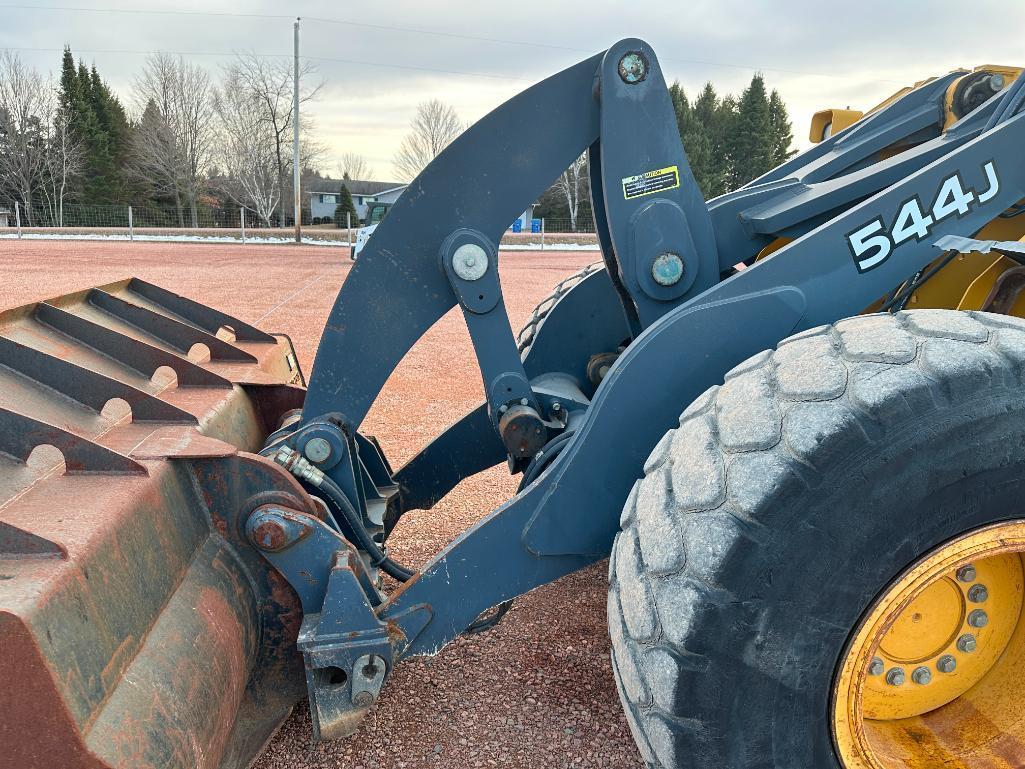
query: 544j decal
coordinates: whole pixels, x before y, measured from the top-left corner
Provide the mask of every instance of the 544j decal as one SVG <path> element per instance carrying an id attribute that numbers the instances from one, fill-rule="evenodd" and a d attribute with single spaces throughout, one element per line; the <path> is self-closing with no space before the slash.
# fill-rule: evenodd
<path id="1" fill-rule="evenodd" d="M 984 204 L 996 196 L 1000 188 L 999 178 L 993 161 L 988 161 L 982 166 L 989 186 L 981 193 L 971 188 L 966 189 L 960 174 L 956 172 L 942 181 L 930 207 L 926 211 L 917 195 L 902 203 L 892 223 L 888 228 L 882 217 L 878 217 L 847 234 L 846 239 L 858 272 L 863 273 L 883 264 L 897 247 L 912 239 L 920 242 L 926 238 L 936 224 L 952 216 L 960 218 L 966 215 L 974 205 Z"/>

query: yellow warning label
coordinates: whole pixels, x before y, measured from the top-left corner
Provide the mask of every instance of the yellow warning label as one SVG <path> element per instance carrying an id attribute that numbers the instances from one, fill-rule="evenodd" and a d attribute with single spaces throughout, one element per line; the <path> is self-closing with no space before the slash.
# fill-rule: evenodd
<path id="1" fill-rule="evenodd" d="M 640 175 L 622 178 L 624 197 L 630 199 L 670 189 L 676 188 L 680 186 L 678 166 L 672 166 L 650 171 Z"/>

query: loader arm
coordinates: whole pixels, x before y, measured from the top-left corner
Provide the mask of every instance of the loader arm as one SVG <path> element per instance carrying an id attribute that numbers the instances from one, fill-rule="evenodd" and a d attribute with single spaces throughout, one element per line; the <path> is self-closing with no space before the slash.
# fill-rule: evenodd
<path id="1" fill-rule="evenodd" d="M 345 283 L 333 307 L 320 342 L 304 410 L 304 421 L 332 411 L 342 411 L 356 425 L 361 423 L 388 376 L 413 344 L 444 314 L 458 303 L 449 281 L 439 266 L 439 248 L 452 231 L 472 227 L 497 244 L 521 203 L 533 201 L 570 162 L 588 148 L 598 137 L 598 109 L 590 92 L 601 56 L 595 56 L 533 87 L 472 126 L 414 180 L 375 231 Z"/>
<path id="2" fill-rule="evenodd" d="M 525 91 L 466 132 L 417 178 L 373 236 L 338 297 L 321 342 L 301 420 L 275 437 L 264 452 L 334 500 L 338 520 L 314 521 L 285 548 L 263 552 L 302 598 L 305 614 L 298 644 L 305 657 L 315 730 L 323 737 L 347 734 L 376 698 L 385 677 L 402 656 L 435 653 L 488 608 L 608 555 L 624 501 L 653 445 L 687 404 L 741 361 L 795 332 L 858 313 L 941 255 L 935 244 L 944 236 L 973 234 L 1025 196 L 1025 123 L 1020 113 L 1021 80 L 943 131 L 945 90 L 955 76 L 914 89 L 855 128 L 840 133 L 788 164 L 788 172 L 705 204 L 690 173 L 657 60 L 646 43 L 629 39 Z M 498 240 L 514 215 L 585 149 L 590 154 L 597 230 L 606 268 L 586 278 L 555 305 L 523 359 L 516 352 L 497 274 Z M 460 307 L 481 367 L 487 401 L 431 444 L 393 477 L 357 430 L 386 379 L 408 350 L 446 311 Z M 522 491 L 458 538 L 415 574 L 404 572 L 364 537 L 370 532 L 385 536 L 382 503 L 402 510 L 432 505 L 463 478 L 503 459 L 525 476 Z M 405 583 L 388 597 L 368 587 L 378 566 Z M 617 359 L 604 376 L 592 379 L 586 364 L 597 354 Z M 760 249 L 781 236 L 794 241 L 755 264 Z M 730 265 L 754 265 L 731 275 Z"/>

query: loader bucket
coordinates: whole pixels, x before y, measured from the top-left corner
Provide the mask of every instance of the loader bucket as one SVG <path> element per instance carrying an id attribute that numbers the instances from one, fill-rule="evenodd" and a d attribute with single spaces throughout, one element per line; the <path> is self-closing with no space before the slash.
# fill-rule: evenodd
<path id="1" fill-rule="evenodd" d="M 143 281 L 132 279 L 3 312 L 0 322 L 0 767 L 247 767 L 304 692 L 302 665 L 294 645 L 302 615 L 297 595 L 244 543 L 241 522 L 254 505 L 270 502 L 311 509 L 312 502 L 294 481 L 255 454 L 286 413 L 301 406 L 305 390 L 290 342 Z"/>

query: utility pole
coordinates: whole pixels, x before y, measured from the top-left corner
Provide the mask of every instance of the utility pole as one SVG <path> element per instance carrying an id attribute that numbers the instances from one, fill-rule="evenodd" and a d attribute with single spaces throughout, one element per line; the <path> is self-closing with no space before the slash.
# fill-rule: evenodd
<path id="1" fill-rule="evenodd" d="M 301 244 L 301 201 L 300 178 L 301 174 L 300 163 L 300 121 L 299 108 L 300 104 L 299 87 L 300 70 L 299 65 L 300 18 L 298 16 L 294 24 L 294 61 L 293 94 L 293 176 L 294 198 L 295 242 Z"/>

